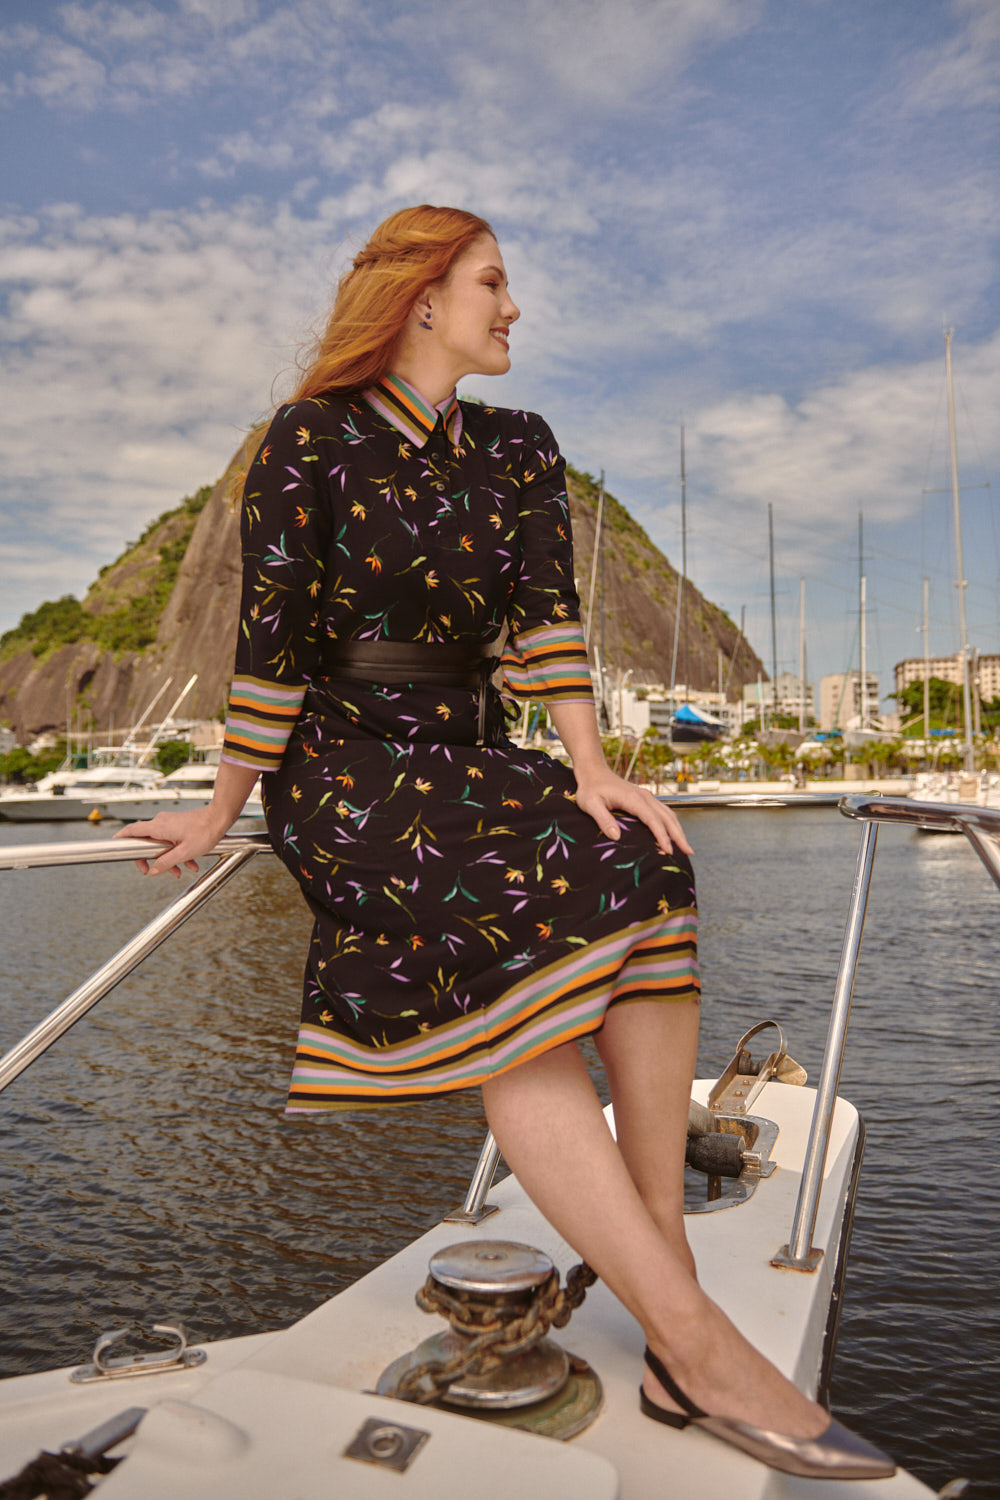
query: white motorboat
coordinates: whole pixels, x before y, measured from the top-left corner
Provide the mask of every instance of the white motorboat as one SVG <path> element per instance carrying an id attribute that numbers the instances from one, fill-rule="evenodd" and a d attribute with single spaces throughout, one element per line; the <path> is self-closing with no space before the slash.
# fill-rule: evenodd
<path id="1" fill-rule="evenodd" d="M 33 787 L 7 788 L 0 792 L 0 817 L 13 822 L 36 822 L 86 820 L 95 812 L 100 816 L 112 801 L 127 807 L 128 799 L 154 787 L 163 779 L 161 773 L 154 768 L 134 764 L 114 762 L 94 765 L 80 770 L 61 770 L 44 777 Z M 127 818 L 136 816 L 129 812 Z"/>
<path id="2" fill-rule="evenodd" d="M 90 1470 L 95 1489 L 109 1500 L 377 1500 L 384 1496 L 444 1500 L 476 1494 L 491 1500 L 646 1500 L 657 1495 L 724 1500 L 802 1500 L 806 1496 L 916 1500 L 933 1492 L 905 1471 L 879 1481 L 817 1482 L 778 1474 L 697 1430 L 674 1431 L 644 1419 L 637 1404 L 642 1331 L 601 1284 L 592 1287 L 556 1340 L 543 1339 L 495 1371 L 477 1371 L 459 1334 L 427 1344 L 437 1328 L 413 1300 L 432 1270 L 429 1288 L 499 1307 L 544 1305 L 552 1290 L 547 1264 L 566 1274 L 576 1257 L 528 1200 L 513 1176 L 491 1188 L 497 1153 L 488 1137 L 465 1203 L 437 1227 L 287 1329 L 188 1348 L 182 1327 L 152 1308 L 153 1328 L 171 1348 L 124 1352 L 125 1335 L 112 1330 L 100 1338 L 88 1364 L 0 1380 L 0 1474 L 15 1474 L 44 1451 L 85 1467 L 81 1453 L 117 1461 L 107 1475 Z M 864 825 L 823 1067 L 815 1089 L 805 1087 L 773 1021 L 751 1029 L 719 1079 L 698 1081 L 693 1116 L 701 1129 L 690 1154 L 708 1164 L 689 1201 L 688 1233 L 703 1285 L 756 1344 L 802 1388 L 825 1396 L 832 1362 L 864 1127 L 854 1107 L 836 1096 L 879 821 L 956 820 L 1000 886 L 1000 813 L 976 808 L 919 806 L 903 799 L 854 797 L 841 806 Z M 234 834 L 221 841 L 217 863 L 0 1061 L 1 1090 L 214 893 L 247 860 L 270 847 L 256 834 Z M 133 858 L 145 845 L 130 841 L 9 848 L 0 852 L 0 869 Z M 401 1380 L 435 1394 L 435 1371 L 457 1350 L 449 1392 L 431 1405 L 396 1398 Z M 765 1034 L 773 1051 L 753 1063 L 749 1056 L 755 1033 Z M 960 1480 L 939 1493 L 959 1496 Z"/>
<path id="3" fill-rule="evenodd" d="M 219 764 L 208 762 L 189 762 L 166 776 L 151 767 L 109 764 L 73 772 L 59 771 L 39 781 L 37 790 L 26 788 L 0 793 L 0 817 L 16 822 L 77 821 L 100 822 L 106 820 L 126 822 L 150 819 L 159 812 L 206 806 L 211 800 Z M 262 821 L 263 811 L 258 780 L 244 809 L 240 826 L 249 826 L 244 820 Z"/>

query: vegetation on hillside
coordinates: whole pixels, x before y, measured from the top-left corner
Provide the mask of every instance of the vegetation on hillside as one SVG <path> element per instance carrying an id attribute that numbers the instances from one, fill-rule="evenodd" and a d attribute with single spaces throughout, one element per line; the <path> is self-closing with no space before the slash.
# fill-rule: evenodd
<path id="1" fill-rule="evenodd" d="M 70 594 L 45 603 L 23 616 L 18 625 L 0 637 L 0 661 L 27 649 L 42 661 L 62 647 L 87 639 L 118 656 L 131 651 L 140 651 L 155 640 L 159 620 L 172 591 L 196 521 L 213 491 L 206 485 L 149 524 L 135 543 L 131 541 L 118 559 L 102 568 L 84 603 Z"/>

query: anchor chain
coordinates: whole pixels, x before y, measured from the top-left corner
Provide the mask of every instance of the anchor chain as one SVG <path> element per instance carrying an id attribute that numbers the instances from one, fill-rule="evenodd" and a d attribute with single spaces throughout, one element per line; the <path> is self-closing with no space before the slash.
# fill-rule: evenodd
<path id="1" fill-rule="evenodd" d="M 451 1384 L 468 1373 L 481 1374 L 499 1366 L 503 1361 L 526 1350 L 545 1336 L 550 1327 L 563 1328 L 584 1300 L 588 1289 L 597 1279 L 596 1273 L 583 1262 L 568 1271 L 565 1286 L 560 1287 L 558 1270 L 554 1269 L 534 1292 L 530 1304 L 499 1305 L 494 1301 L 477 1299 L 467 1294 L 452 1294 L 430 1276 L 416 1294 L 417 1305 L 425 1312 L 445 1315 L 454 1331 L 468 1341 L 450 1360 L 427 1360 L 406 1371 L 397 1384 L 394 1396 L 417 1404 L 427 1404 L 443 1396 Z"/>

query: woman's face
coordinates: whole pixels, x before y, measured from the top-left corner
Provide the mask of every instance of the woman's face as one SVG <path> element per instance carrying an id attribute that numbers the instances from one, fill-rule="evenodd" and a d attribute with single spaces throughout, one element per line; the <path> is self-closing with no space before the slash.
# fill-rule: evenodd
<path id="1" fill-rule="evenodd" d="M 436 349 L 453 368 L 455 381 L 468 374 L 504 374 L 510 367 L 508 348 L 508 328 L 521 314 L 508 293 L 506 271 L 497 243 L 490 235 L 483 235 L 454 264 L 446 280 L 430 287 L 418 306 L 427 305 Z"/>

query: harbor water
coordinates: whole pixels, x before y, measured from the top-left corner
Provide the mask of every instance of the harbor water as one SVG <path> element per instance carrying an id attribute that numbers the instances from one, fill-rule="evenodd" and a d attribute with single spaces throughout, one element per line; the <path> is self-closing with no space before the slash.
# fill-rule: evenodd
<path id="1" fill-rule="evenodd" d="M 455 1095 L 403 1111 L 288 1123 L 281 1114 L 297 1019 L 308 916 L 297 890 L 276 860 L 262 854 L 143 966 L 9 1088 L 1 1099 L 0 1181 L 5 1209 L 0 1255 L 0 1376 L 86 1360 L 99 1332 L 182 1317 L 196 1341 L 285 1326 L 428 1227 L 463 1197 L 485 1128 L 477 1093 Z M 1000 896 L 965 839 L 882 828 L 841 1089 L 862 1110 L 869 1131 L 833 1388 L 833 1409 L 935 1488 L 959 1474 L 975 1480 L 969 1497 L 1000 1496 L 1000 1130 Z M 741 1033 L 760 1018 L 780 1020 L 792 1055 L 817 1079 L 861 828 L 831 809 L 703 811 L 686 816 L 698 870 L 705 997 L 699 1072 L 711 1076 L 725 1066 Z M 128 864 L 0 873 L 0 1050 L 13 1044 L 176 893 L 173 880 L 142 880 Z M 109 837 L 109 828 L 0 824 L 0 844 Z"/>

